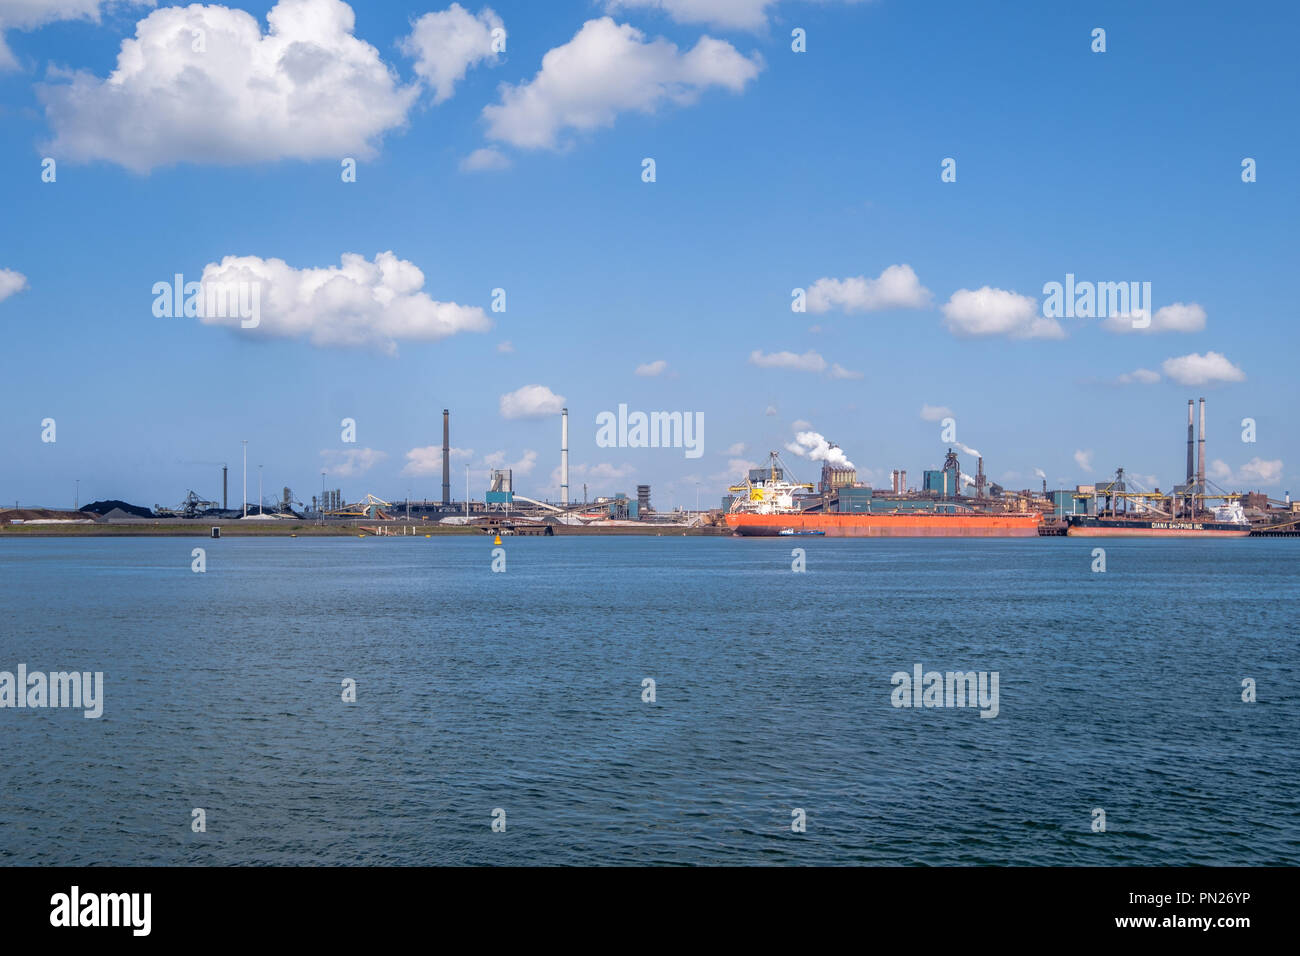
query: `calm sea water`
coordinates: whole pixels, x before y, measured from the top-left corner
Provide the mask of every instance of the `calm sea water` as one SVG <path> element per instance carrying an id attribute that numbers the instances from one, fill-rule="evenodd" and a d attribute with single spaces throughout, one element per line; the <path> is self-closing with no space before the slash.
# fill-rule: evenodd
<path id="1" fill-rule="evenodd" d="M 0 541 L 0 669 L 104 671 L 105 713 L 98 721 L 64 710 L 0 710 L 0 862 L 11 864 L 1294 864 L 1300 861 L 1297 541 L 1105 541 L 1107 572 L 1092 573 L 1094 540 L 880 541 L 642 538 L 506 539 L 507 572 L 492 573 L 488 539 L 101 539 Z M 927 669 L 998 671 L 999 716 L 983 720 L 976 709 L 894 709 L 890 675 L 919 663 Z M 791 573 L 791 547 L 806 549 L 807 573 Z M 207 548 L 207 573 L 191 572 L 193 547 Z M 190 831 L 194 807 L 206 809 L 207 833 Z M 1258 702 L 1242 703 L 1242 679 L 1256 680 Z M 806 811 L 807 833 L 791 832 L 792 809 Z M 343 679 L 356 679 L 357 702 L 341 701 Z M 657 681 L 654 704 L 641 702 L 644 677 Z M 1106 833 L 1092 833 L 1094 807 L 1106 811 Z M 506 832 L 491 832 L 493 809 L 506 811 Z"/>

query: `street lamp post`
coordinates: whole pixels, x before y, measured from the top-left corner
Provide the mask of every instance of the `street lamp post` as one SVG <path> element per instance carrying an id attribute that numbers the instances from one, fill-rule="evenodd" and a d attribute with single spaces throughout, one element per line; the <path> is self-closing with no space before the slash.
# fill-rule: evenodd
<path id="1" fill-rule="evenodd" d="M 242 517 L 247 517 L 247 440 L 240 440 L 243 447 L 243 494 Z"/>

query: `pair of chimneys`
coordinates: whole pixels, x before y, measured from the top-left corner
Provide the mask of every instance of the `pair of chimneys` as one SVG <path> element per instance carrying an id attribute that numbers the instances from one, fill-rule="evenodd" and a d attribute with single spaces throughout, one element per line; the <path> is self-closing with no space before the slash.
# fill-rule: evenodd
<path id="1" fill-rule="evenodd" d="M 1198 491 L 1203 494 L 1205 490 L 1205 400 L 1202 396 L 1199 400 L 1199 440 L 1197 444 L 1197 457 L 1195 471 L 1193 471 L 1194 414 L 1193 400 L 1188 399 L 1187 449 L 1186 460 L 1186 483 L 1191 486 L 1194 476 Z"/>

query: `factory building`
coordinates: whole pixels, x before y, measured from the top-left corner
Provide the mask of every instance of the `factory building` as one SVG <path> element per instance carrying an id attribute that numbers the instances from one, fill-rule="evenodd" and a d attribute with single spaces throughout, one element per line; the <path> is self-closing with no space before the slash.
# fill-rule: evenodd
<path id="1" fill-rule="evenodd" d="M 625 493 L 617 493 L 607 501 L 609 518 L 617 520 L 639 520 L 638 502 L 629 498 Z"/>
<path id="2" fill-rule="evenodd" d="M 485 501 L 487 505 L 499 504 L 510 505 L 514 500 L 511 469 L 493 469 L 490 474 L 489 490 L 485 493 Z"/>
<path id="3" fill-rule="evenodd" d="M 824 461 L 822 471 L 819 492 L 824 495 L 833 493 L 844 487 L 857 484 L 857 474 L 855 469 L 849 468 L 837 468 Z"/>
<path id="4" fill-rule="evenodd" d="M 942 497 L 951 497 L 959 494 L 959 479 L 955 477 L 950 470 L 929 469 L 923 472 L 923 491 Z"/>

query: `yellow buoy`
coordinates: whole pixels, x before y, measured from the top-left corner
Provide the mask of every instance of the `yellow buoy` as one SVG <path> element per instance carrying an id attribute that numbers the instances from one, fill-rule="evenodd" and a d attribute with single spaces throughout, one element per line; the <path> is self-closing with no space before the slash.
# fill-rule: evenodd
<path id="1" fill-rule="evenodd" d="M 501 545 L 502 543 L 501 538 L 499 534 L 496 534 L 494 541 L 494 545 Z"/>
<path id="2" fill-rule="evenodd" d="M 432 535 L 428 534 L 423 535 L 427 538 L 431 538 L 431 536 Z"/>

